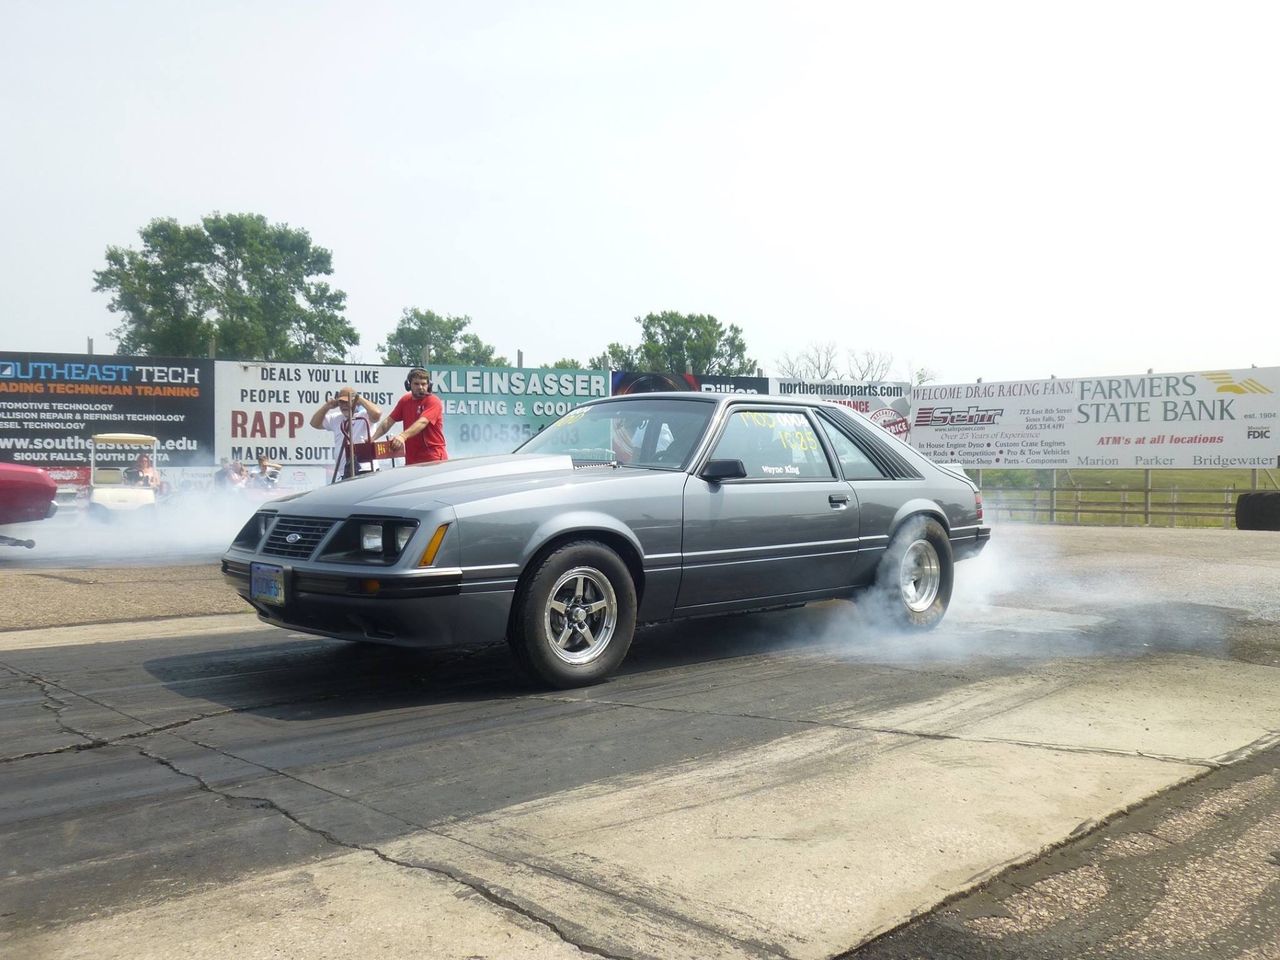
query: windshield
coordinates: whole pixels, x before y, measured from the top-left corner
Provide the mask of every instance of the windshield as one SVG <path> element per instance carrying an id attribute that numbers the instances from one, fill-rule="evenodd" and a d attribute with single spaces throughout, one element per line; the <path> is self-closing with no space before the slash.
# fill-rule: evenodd
<path id="1" fill-rule="evenodd" d="M 597 403 L 574 409 L 518 448 L 519 453 L 568 454 L 577 462 L 617 462 L 621 465 L 676 470 L 684 469 L 704 432 L 715 407 L 714 403 L 674 398 L 646 398 Z"/>

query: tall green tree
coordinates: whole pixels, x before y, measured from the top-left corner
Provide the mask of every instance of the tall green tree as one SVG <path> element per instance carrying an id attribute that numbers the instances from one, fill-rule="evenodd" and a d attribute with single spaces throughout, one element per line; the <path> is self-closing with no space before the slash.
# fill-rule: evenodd
<path id="1" fill-rule="evenodd" d="M 591 364 L 608 368 L 680 373 L 690 369 L 692 373 L 725 376 L 755 374 L 757 367 L 755 361 L 748 357 L 741 329 L 735 323 L 725 327 L 715 316 L 664 311 L 636 318 L 641 327 L 642 339 L 637 347 L 629 348 L 617 343 L 610 343 L 604 354 L 591 359 Z"/>
<path id="2" fill-rule="evenodd" d="M 308 232 L 282 224 L 270 224 L 261 214 L 211 214 L 194 225 L 183 225 L 172 219 L 156 219 L 140 230 L 141 249 L 108 246 L 105 268 L 94 272 L 95 291 L 110 293 L 109 309 L 123 319 L 112 335 L 121 354 L 203 356 L 213 340 L 218 358 L 325 362 L 343 360 L 360 337 L 344 316 L 346 294 L 320 278 L 333 274 L 331 251 L 313 244 Z"/>
<path id="3" fill-rule="evenodd" d="M 466 331 L 472 322 L 469 316 L 441 316 L 433 311 L 405 307 L 396 328 L 380 346 L 383 362 L 390 365 L 415 366 L 422 362 L 423 349 L 427 349 L 430 363 L 443 365 L 508 366 L 507 358 L 496 354 L 496 348 L 480 339 L 476 334 Z"/>
<path id="4" fill-rule="evenodd" d="M 588 369 L 619 370 L 635 371 L 641 369 L 641 362 L 638 348 L 632 347 L 626 347 L 616 342 L 610 342 L 603 353 L 589 358 L 587 363 Z"/>

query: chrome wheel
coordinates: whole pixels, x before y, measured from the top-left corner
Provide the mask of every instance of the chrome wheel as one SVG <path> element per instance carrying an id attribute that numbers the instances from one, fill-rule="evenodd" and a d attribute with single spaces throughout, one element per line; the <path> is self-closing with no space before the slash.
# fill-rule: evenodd
<path id="1" fill-rule="evenodd" d="M 599 570 L 588 566 L 577 566 L 563 573 L 554 583 L 543 613 L 543 630 L 550 649 L 556 658 L 568 664 L 581 665 L 594 661 L 605 651 L 614 635 L 618 618 L 618 600 L 609 578 Z"/>
<path id="2" fill-rule="evenodd" d="M 942 566 L 936 550 L 927 539 L 915 539 L 907 547 L 902 558 L 899 570 L 899 587 L 902 600 L 907 609 L 915 613 L 923 613 L 931 607 L 938 595 L 942 580 Z"/>

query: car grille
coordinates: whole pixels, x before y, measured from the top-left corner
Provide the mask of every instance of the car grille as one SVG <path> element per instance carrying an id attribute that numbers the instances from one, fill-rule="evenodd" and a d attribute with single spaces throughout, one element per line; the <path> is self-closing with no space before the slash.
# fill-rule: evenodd
<path id="1" fill-rule="evenodd" d="M 322 518 L 292 517 L 284 516 L 278 518 L 272 528 L 265 544 L 262 548 L 262 554 L 299 559 L 305 559 L 309 557 L 336 521 Z M 297 539 L 291 542 L 289 538 L 295 535 Z"/>

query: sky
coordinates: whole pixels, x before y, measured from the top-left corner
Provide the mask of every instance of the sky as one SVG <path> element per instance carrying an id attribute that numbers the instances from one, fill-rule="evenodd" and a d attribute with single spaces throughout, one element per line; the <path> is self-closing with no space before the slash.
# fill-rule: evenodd
<path id="1" fill-rule="evenodd" d="M 1099 3 L 539 2 L 3 2 L 0 7 L 0 350 L 111 352 L 117 319 L 92 284 L 108 246 L 139 246 L 138 229 L 157 216 L 192 223 L 210 212 L 253 212 L 305 230 L 334 256 L 333 284 L 348 293 L 348 317 L 362 338 L 349 359 L 370 364 L 406 306 L 472 317 L 472 332 L 526 366 L 599 354 L 609 342 L 638 343 L 637 317 L 660 310 L 710 314 L 741 328 L 751 357 L 770 375 L 782 357 L 821 343 L 893 355 L 892 378 L 924 366 L 942 383 L 1280 366 L 1280 56 L 1280 4 Z"/>

